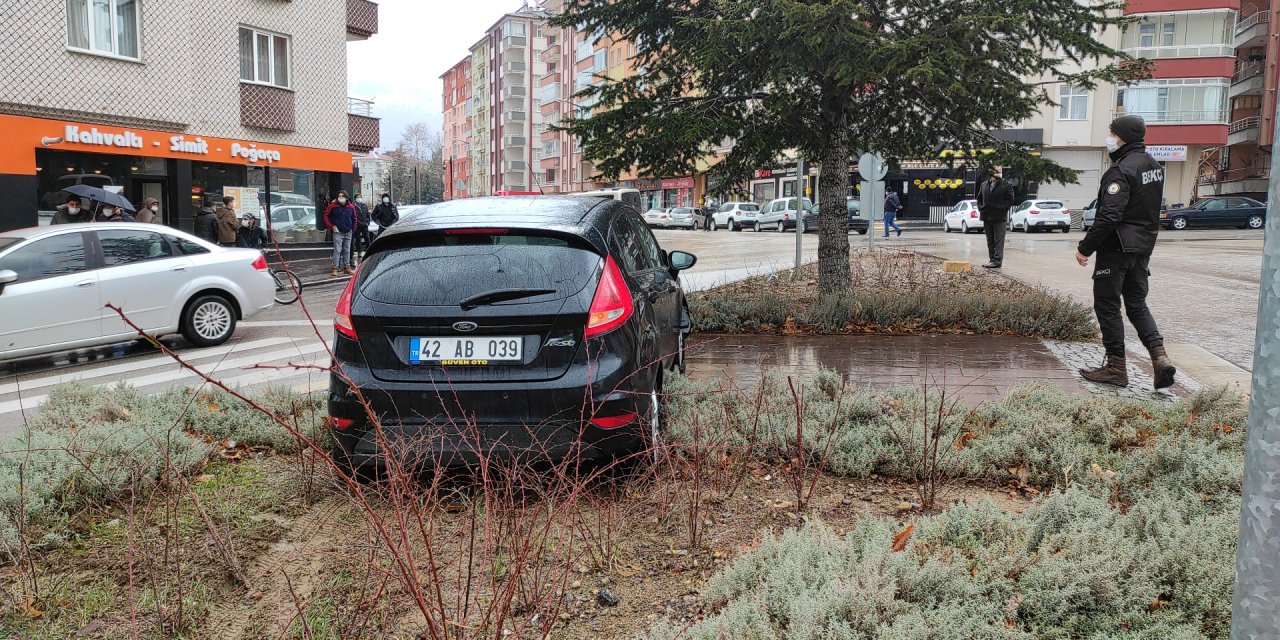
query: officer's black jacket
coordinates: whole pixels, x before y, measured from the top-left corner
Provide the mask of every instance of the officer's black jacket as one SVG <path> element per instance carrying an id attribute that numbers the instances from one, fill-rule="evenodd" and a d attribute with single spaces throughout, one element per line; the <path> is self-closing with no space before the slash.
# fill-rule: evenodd
<path id="1" fill-rule="evenodd" d="M 1159 229 L 1159 215 L 1163 196 L 1164 168 L 1146 152 L 1144 143 L 1127 144 L 1111 154 L 1112 166 L 1102 175 L 1094 224 L 1078 246 L 1079 253 L 1088 256 L 1099 250 L 1119 251 L 1150 256 L 1154 248 Z"/>

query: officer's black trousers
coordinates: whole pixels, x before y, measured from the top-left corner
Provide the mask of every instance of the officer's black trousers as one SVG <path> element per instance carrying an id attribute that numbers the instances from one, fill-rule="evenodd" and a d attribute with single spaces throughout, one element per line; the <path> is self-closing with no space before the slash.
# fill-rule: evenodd
<path id="1" fill-rule="evenodd" d="M 1163 346 L 1164 342 L 1146 302 L 1148 292 L 1149 256 L 1112 251 L 1098 251 L 1094 275 L 1094 308 L 1101 329 L 1103 345 L 1108 355 L 1123 358 L 1125 354 L 1125 332 L 1121 310 L 1122 306 L 1143 345 L 1148 349 Z"/>

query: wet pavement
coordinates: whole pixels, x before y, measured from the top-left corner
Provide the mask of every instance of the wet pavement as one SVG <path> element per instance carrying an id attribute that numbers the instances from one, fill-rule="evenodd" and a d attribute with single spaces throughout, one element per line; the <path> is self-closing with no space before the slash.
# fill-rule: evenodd
<path id="1" fill-rule="evenodd" d="M 777 367 L 789 375 L 804 376 L 826 368 L 844 374 L 850 384 L 877 387 L 928 386 L 931 390 L 942 391 L 972 406 L 998 400 L 1015 387 L 1037 382 L 1070 394 L 1084 395 L 1090 393 L 1044 343 L 1039 339 L 998 336 L 936 335 L 908 336 L 861 335 L 851 336 L 790 336 L 718 335 L 693 338 L 689 346 L 688 374 L 692 378 L 721 379 L 745 386 L 758 379 L 763 368 Z"/>

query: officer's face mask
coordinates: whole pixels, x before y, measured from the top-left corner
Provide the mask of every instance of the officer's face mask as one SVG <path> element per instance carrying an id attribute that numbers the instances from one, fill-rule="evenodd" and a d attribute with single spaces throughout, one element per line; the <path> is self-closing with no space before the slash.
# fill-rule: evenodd
<path id="1" fill-rule="evenodd" d="M 1122 145 L 1121 140 L 1117 137 L 1113 135 L 1108 135 L 1105 140 L 1107 150 L 1112 153 L 1118 150 Z"/>

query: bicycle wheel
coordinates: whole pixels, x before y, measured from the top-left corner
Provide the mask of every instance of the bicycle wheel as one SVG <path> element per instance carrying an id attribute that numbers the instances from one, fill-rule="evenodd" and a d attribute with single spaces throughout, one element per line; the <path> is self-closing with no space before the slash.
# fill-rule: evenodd
<path id="1" fill-rule="evenodd" d="M 271 272 L 276 286 L 275 295 L 274 299 L 276 303 L 286 305 L 292 304 L 298 300 L 303 286 L 297 276 L 290 271 L 273 269 Z"/>

